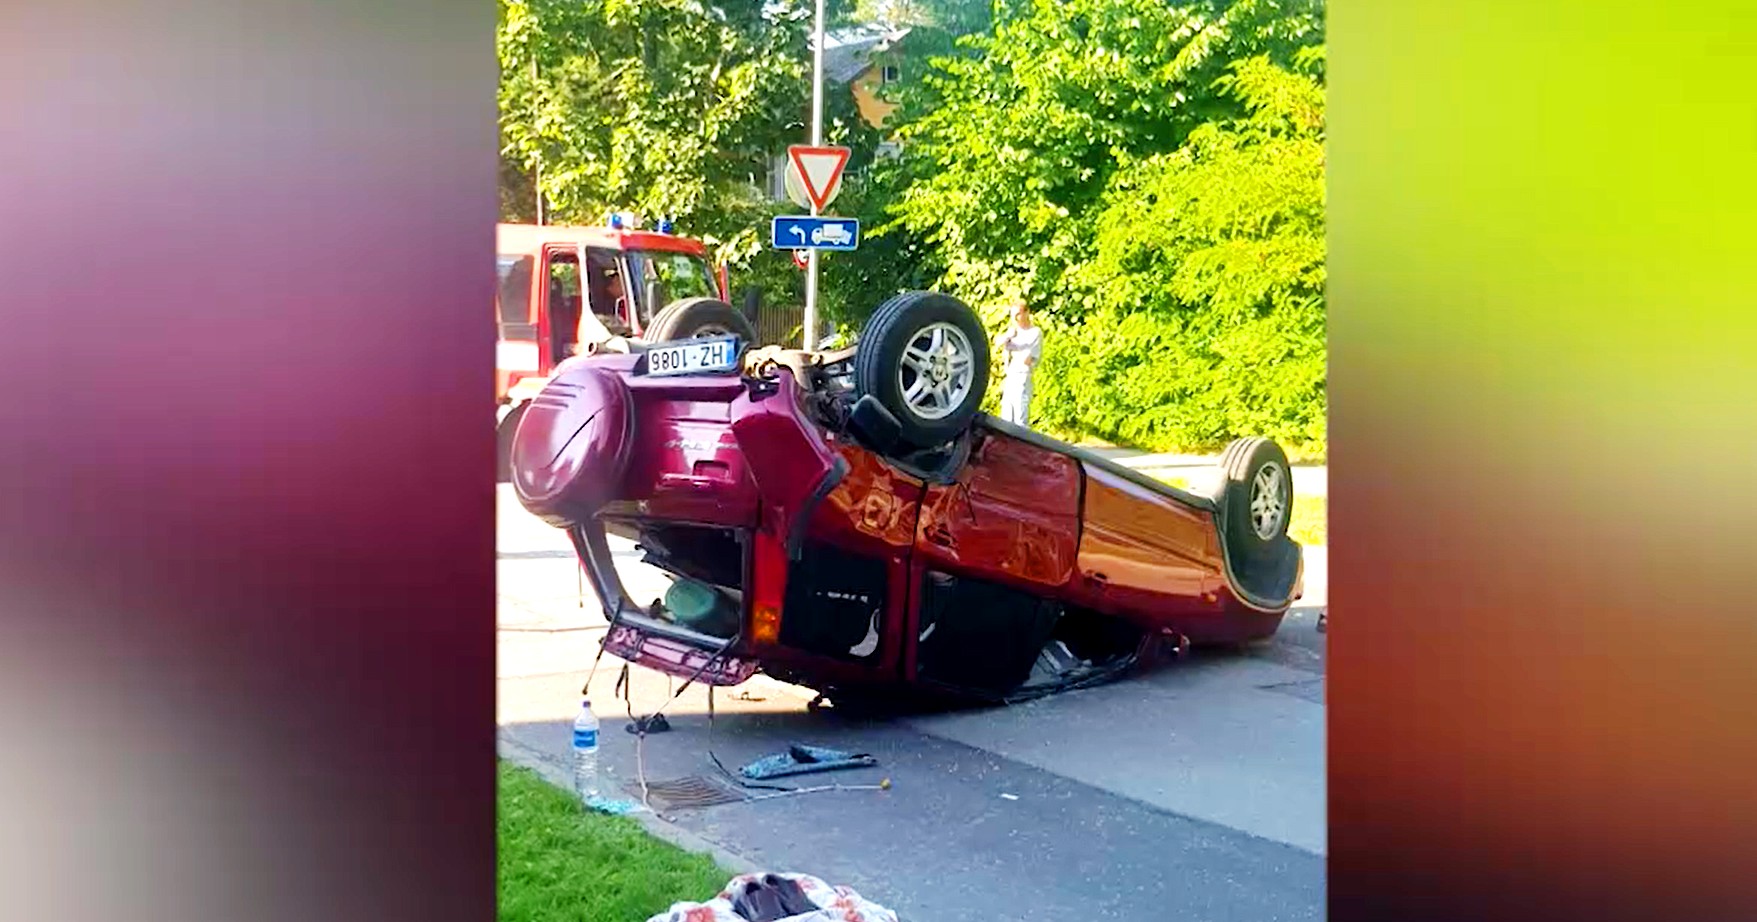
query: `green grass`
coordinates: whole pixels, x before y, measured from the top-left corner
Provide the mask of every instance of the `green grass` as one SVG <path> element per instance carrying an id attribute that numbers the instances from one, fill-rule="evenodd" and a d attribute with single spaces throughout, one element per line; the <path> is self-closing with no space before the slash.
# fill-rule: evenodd
<path id="1" fill-rule="evenodd" d="M 706 856 L 689 853 L 648 835 L 633 819 L 596 814 L 579 805 L 570 793 L 549 784 L 530 770 L 502 762 L 498 771 L 498 867 L 499 919 L 503 922 L 640 922 L 680 901 L 704 901 L 713 897 L 733 875 Z"/>
<path id="2" fill-rule="evenodd" d="M 1296 492 L 1288 529 L 1289 535 L 1303 546 L 1327 546 L 1327 495 L 1303 495 Z M 1191 483 L 1188 477 L 1166 473 L 1167 469 L 1142 469 L 1143 473 L 1161 480 L 1181 489 L 1188 489 Z"/>

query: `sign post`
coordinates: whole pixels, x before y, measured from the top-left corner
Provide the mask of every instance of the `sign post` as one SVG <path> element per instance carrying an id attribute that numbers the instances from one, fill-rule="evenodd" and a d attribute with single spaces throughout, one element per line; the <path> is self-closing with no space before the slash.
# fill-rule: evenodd
<path id="1" fill-rule="evenodd" d="M 811 141 L 812 147 L 821 147 L 823 143 L 823 62 L 825 39 L 825 0 L 815 0 Z M 817 319 L 817 286 L 819 271 L 819 253 L 814 249 L 808 253 L 805 306 L 803 320 L 802 349 L 815 349 L 818 332 Z M 815 217 L 820 213 L 820 207 L 815 200 L 811 214 Z"/>

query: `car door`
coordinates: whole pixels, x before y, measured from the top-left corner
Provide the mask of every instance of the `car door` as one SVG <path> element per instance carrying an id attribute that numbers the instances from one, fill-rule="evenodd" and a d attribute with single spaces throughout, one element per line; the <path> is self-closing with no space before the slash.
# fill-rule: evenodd
<path id="1" fill-rule="evenodd" d="M 620 251 L 602 247 L 581 247 L 579 252 L 584 270 L 582 277 L 585 303 L 585 309 L 580 318 L 580 336 L 582 341 L 602 339 L 610 335 L 635 336 L 636 330 L 632 324 L 627 267 Z"/>
<path id="2" fill-rule="evenodd" d="M 541 362 L 538 325 L 534 316 L 533 281 L 535 259 L 532 255 L 514 253 L 497 255 L 496 325 L 497 329 L 496 362 L 496 396 L 503 399 L 520 379 L 540 374 Z"/>
<path id="3" fill-rule="evenodd" d="M 544 375 L 551 374 L 556 365 L 570 357 L 577 339 L 579 319 L 583 297 L 581 283 L 579 247 L 571 245 L 548 245 L 542 249 L 542 265 L 534 290 L 537 305 L 538 337 Z"/>
<path id="4" fill-rule="evenodd" d="M 985 428 L 979 423 L 971 457 L 952 483 L 927 485 L 918 515 L 912 577 L 918 596 L 911 633 L 916 642 L 912 667 L 918 679 L 963 687 L 1002 689 L 1023 678 L 1055 619 L 1056 605 L 1073 577 L 1079 541 L 1080 466 L 1066 455 Z"/>

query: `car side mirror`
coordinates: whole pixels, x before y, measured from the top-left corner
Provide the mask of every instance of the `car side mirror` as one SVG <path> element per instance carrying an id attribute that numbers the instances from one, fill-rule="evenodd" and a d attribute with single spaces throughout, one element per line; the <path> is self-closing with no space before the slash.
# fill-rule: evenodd
<path id="1" fill-rule="evenodd" d="M 889 455 L 899 446 L 901 437 L 901 427 L 895 416 L 889 412 L 875 396 L 868 394 L 856 401 L 850 412 L 849 423 L 856 437 L 868 448 L 882 455 Z"/>
<path id="2" fill-rule="evenodd" d="M 665 292 L 662 282 L 658 279 L 649 279 L 646 283 L 644 291 L 646 301 L 649 306 L 648 310 L 654 315 L 665 306 Z"/>
<path id="3" fill-rule="evenodd" d="M 758 321 L 761 304 L 761 289 L 755 286 L 751 286 L 746 288 L 743 294 L 741 311 L 745 318 L 755 325 Z"/>

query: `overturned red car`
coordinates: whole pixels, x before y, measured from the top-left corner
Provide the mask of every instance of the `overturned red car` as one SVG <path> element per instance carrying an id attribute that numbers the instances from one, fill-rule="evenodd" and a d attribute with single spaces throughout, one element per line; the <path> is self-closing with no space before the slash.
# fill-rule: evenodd
<path id="1" fill-rule="evenodd" d="M 700 338 L 660 343 L 616 340 L 566 362 L 531 403 L 513 439 L 510 474 L 525 508 L 568 532 L 610 620 L 606 652 L 692 681 L 733 686 L 761 671 L 838 698 L 906 690 L 982 700 L 1014 700 L 1111 679 L 1162 651 L 1264 638 L 1274 633 L 1302 586 L 1302 549 L 1286 535 L 1292 482 L 1283 450 L 1266 438 L 1239 439 L 1228 448 L 1212 488 L 1182 491 L 1082 449 L 978 413 L 989 376 L 989 341 L 975 312 L 944 293 L 912 291 L 876 310 L 854 348 L 833 352 L 751 348 L 735 334 L 750 328 L 729 305 Z M 626 592 L 608 538 L 612 533 L 634 541 L 644 560 L 675 578 L 665 597 L 642 604 Z"/>

